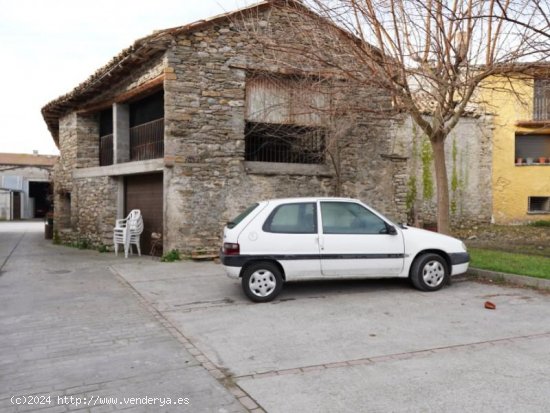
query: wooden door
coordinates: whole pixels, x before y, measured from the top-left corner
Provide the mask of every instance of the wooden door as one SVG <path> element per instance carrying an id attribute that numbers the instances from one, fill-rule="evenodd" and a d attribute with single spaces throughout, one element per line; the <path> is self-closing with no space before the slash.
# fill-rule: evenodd
<path id="1" fill-rule="evenodd" d="M 144 224 L 144 229 L 141 238 L 141 248 L 142 254 L 148 255 L 151 250 L 151 232 L 163 233 L 163 173 L 156 173 L 154 174 L 130 175 L 125 177 L 125 212 L 126 216 L 132 209 L 139 209 L 142 215 Z"/>
<path id="2" fill-rule="evenodd" d="M 13 192 L 13 219 L 16 220 L 20 220 L 21 218 L 21 193 L 19 192 Z"/>

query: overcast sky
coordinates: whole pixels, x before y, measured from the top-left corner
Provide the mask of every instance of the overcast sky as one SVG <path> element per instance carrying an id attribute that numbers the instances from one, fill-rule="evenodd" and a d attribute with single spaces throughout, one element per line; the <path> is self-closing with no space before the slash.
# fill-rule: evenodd
<path id="1" fill-rule="evenodd" d="M 0 152 L 32 153 L 36 149 L 42 154 L 58 154 L 57 150 L 39 110 L 47 103 L 71 90 L 135 40 L 149 34 L 154 30 L 177 26 L 236 9 L 257 2 L 248 0 L 18 0 L 0 0 Z"/>

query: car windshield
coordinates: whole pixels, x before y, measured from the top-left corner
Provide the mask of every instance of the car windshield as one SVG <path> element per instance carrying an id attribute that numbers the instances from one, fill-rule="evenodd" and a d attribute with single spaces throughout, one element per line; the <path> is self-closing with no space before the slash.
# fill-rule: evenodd
<path id="1" fill-rule="evenodd" d="M 231 229 L 238 225 L 241 221 L 249 215 L 253 210 L 257 208 L 259 204 L 255 203 L 249 207 L 241 213 L 236 217 L 227 223 L 227 227 Z"/>
<path id="2" fill-rule="evenodd" d="M 369 209 L 385 219 L 387 223 L 396 227 L 399 220 L 394 219 L 394 217 L 393 216 L 380 213 L 379 211 L 370 206 L 369 205 Z"/>

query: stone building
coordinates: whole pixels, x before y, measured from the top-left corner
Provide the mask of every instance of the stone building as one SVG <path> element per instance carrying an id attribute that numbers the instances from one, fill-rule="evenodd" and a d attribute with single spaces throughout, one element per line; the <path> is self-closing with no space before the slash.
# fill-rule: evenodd
<path id="1" fill-rule="evenodd" d="M 51 173 L 58 156 L 51 155 L 4 153 L 0 153 L 0 220 L 13 220 L 39 218 L 43 218 L 51 207 Z"/>
<path id="2" fill-rule="evenodd" d="M 315 46 L 315 39 L 332 35 L 331 42 L 350 35 L 333 26 L 324 27 L 313 14 L 292 12 L 303 6 L 296 2 L 266 1 L 244 9 L 184 26 L 160 31 L 139 40 L 69 93 L 43 107 L 43 116 L 61 153 L 55 172 L 55 207 L 54 226 L 63 240 L 85 239 L 93 244 L 110 244 L 114 221 L 135 207 L 142 210 L 145 227 L 142 250 L 147 252 L 151 232 L 162 232 L 164 251 L 173 249 L 188 252 L 201 248 L 219 246 L 222 228 L 229 219 L 252 203 L 266 198 L 339 194 L 361 199 L 397 220 L 405 220 L 407 210 L 408 154 L 395 154 L 396 144 L 402 137 L 387 116 L 391 111 L 391 99 L 386 91 L 377 87 L 359 87 L 341 78 L 329 65 L 309 65 L 297 56 L 266 47 L 256 34 L 260 33 L 274 45 L 283 44 L 291 48 L 293 42 Z M 326 56 L 327 61 L 342 56 Z"/>

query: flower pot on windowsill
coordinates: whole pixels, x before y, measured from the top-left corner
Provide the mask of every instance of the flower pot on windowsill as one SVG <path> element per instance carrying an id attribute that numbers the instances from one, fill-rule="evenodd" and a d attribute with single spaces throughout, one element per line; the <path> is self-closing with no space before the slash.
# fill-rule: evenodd
<path id="1" fill-rule="evenodd" d="M 541 164 L 545 164 L 547 161 L 548 160 L 544 157 L 539 157 L 538 159 L 538 163 Z"/>
<path id="2" fill-rule="evenodd" d="M 520 157 L 518 159 L 517 157 L 515 163 L 516 165 L 520 165 L 524 164 L 524 159 Z"/>
<path id="3" fill-rule="evenodd" d="M 530 157 L 526 158 L 526 161 L 527 165 L 533 165 L 534 163 L 534 158 Z"/>

